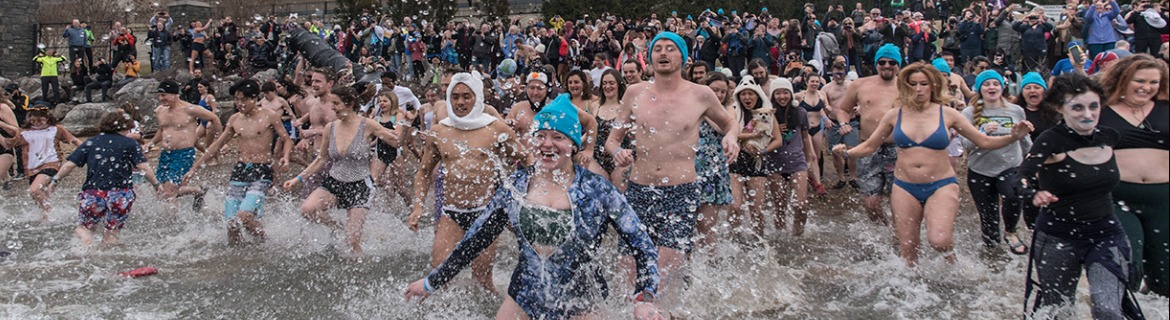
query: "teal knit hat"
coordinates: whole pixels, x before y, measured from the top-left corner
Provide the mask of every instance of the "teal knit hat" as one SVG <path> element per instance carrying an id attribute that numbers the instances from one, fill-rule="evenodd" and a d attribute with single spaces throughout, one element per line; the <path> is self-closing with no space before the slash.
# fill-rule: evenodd
<path id="1" fill-rule="evenodd" d="M 537 126 L 537 131 L 544 130 L 554 130 L 567 136 L 574 142 L 577 147 L 581 147 L 582 130 L 576 107 L 572 105 L 569 94 L 563 93 L 543 108 L 540 112 L 535 115 L 534 119 Z"/>
<path id="2" fill-rule="evenodd" d="M 651 40 L 645 50 L 652 51 L 656 42 L 663 39 L 668 40 L 674 43 L 680 52 L 682 60 L 681 65 L 685 66 L 689 55 L 689 50 L 685 40 L 677 34 L 673 32 L 666 31 L 660 33 Z M 647 62 L 652 63 L 652 54 L 647 53 Z"/>
<path id="3" fill-rule="evenodd" d="M 974 91 L 979 92 L 983 83 L 987 80 L 993 79 L 999 81 L 1000 85 L 1003 86 L 1005 82 L 1004 78 L 996 71 L 992 70 L 986 70 L 977 75 L 975 82 L 972 86 Z"/>
<path id="4" fill-rule="evenodd" d="M 1021 92 L 1025 86 L 1029 84 L 1036 84 L 1047 90 L 1047 85 L 1044 79 L 1039 73 L 1035 72 L 1027 72 L 1022 78 L 1020 85 Z"/>
<path id="5" fill-rule="evenodd" d="M 949 76 L 952 70 L 946 60 L 942 58 L 937 58 L 932 61 L 932 65 L 939 71 L 945 75 Z"/>
<path id="6" fill-rule="evenodd" d="M 883 58 L 891 59 L 897 62 L 899 66 L 902 66 L 902 56 L 899 48 L 893 44 L 888 43 L 881 46 L 877 51 L 874 59 L 875 63 L 875 67 L 877 67 L 877 61 Z"/>

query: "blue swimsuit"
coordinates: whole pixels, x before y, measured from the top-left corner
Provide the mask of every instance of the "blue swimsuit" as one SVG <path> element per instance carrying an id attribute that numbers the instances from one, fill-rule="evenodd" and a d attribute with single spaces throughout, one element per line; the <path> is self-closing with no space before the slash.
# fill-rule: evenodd
<path id="1" fill-rule="evenodd" d="M 942 106 L 940 104 L 939 108 L 940 112 L 938 129 L 922 142 L 915 142 L 904 133 L 901 128 L 902 118 L 902 111 L 899 110 L 898 118 L 892 134 L 894 143 L 899 148 L 923 147 L 935 150 L 944 150 L 950 145 L 950 139 L 943 116 Z M 957 178 L 953 176 L 928 183 L 910 183 L 894 178 L 894 184 L 911 194 L 923 205 L 935 191 L 949 184 L 957 184 Z"/>

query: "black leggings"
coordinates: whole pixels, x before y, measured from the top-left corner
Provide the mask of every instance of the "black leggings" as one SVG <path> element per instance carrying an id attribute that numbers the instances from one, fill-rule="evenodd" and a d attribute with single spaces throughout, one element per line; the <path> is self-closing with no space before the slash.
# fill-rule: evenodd
<path id="1" fill-rule="evenodd" d="M 982 233 L 982 237 L 986 246 L 993 247 L 999 243 L 1001 236 L 999 224 L 1001 215 L 1004 222 L 1004 231 L 1008 233 L 1015 233 L 1021 214 L 1021 203 L 1013 187 L 1015 180 L 1015 167 L 1005 171 L 996 177 L 986 177 L 968 169 L 968 186 L 973 200 L 980 215 Z M 1001 199 L 1003 204 L 1001 209 L 1000 203 Z"/>

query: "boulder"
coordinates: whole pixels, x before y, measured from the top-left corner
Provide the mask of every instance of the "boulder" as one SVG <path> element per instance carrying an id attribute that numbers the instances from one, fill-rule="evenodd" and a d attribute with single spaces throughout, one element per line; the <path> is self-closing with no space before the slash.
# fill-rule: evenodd
<path id="1" fill-rule="evenodd" d="M 88 136 L 96 134 L 100 132 L 100 120 L 105 114 L 117 110 L 116 103 L 103 102 L 101 103 L 88 103 L 75 106 L 71 109 L 60 123 L 73 134 L 77 136 Z"/>
<path id="2" fill-rule="evenodd" d="M 274 81 L 277 77 L 277 69 L 268 69 L 267 70 L 261 71 L 251 76 L 251 78 L 254 79 L 262 84 L 268 81 Z"/>
<path id="3" fill-rule="evenodd" d="M 59 123 L 61 121 L 77 106 L 72 104 L 59 104 L 53 108 L 50 113 Z"/>
<path id="4" fill-rule="evenodd" d="M 39 92 L 40 86 L 40 77 L 22 77 L 14 80 L 20 87 L 23 92 L 30 95 L 35 91 Z"/>
<path id="5" fill-rule="evenodd" d="M 158 96 L 156 92 L 159 84 L 159 80 L 151 79 L 139 79 L 124 86 L 115 93 L 113 97 L 117 107 L 128 103 L 137 108 L 143 119 L 141 123 L 143 133 L 154 133 L 157 129 L 157 120 L 154 116 L 154 110 L 158 103 Z"/>

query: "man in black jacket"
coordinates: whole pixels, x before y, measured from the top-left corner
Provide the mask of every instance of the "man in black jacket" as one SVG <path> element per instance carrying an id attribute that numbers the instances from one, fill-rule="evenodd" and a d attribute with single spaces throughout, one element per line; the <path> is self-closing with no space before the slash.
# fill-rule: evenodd
<path id="1" fill-rule="evenodd" d="M 499 36 L 496 32 L 492 30 L 491 25 L 487 23 L 483 23 L 480 31 L 475 34 L 474 39 L 474 44 L 472 60 L 472 64 L 478 67 L 482 73 L 487 73 L 492 72 L 495 55 L 499 50 Z"/>
<path id="2" fill-rule="evenodd" d="M 112 86 L 112 81 L 114 70 L 112 66 L 103 58 L 99 58 L 96 67 L 94 68 L 95 80 L 85 86 L 85 94 L 87 102 L 93 103 L 91 92 L 95 89 L 101 89 L 102 97 L 101 101 L 106 101 L 110 100 L 108 93 L 109 88 Z"/>
<path id="3" fill-rule="evenodd" d="M 162 21 L 162 19 L 158 19 L 155 24 L 148 33 L 147 39 L 151 46 L 151 65 L 152 71 L 159 71 L 168 69 L 170 65 L 171 46 L 174 40 L 173 35 L 166 29 L 166 21 Z"/>
<path id="4" fill-rule="evenodd" d="M 249 53 L 249 64 L 253 69 L 253 73 L 277 67 L 274 51 L 276 46 L 261 35 L 249 43 L 247 49 Z"/>

